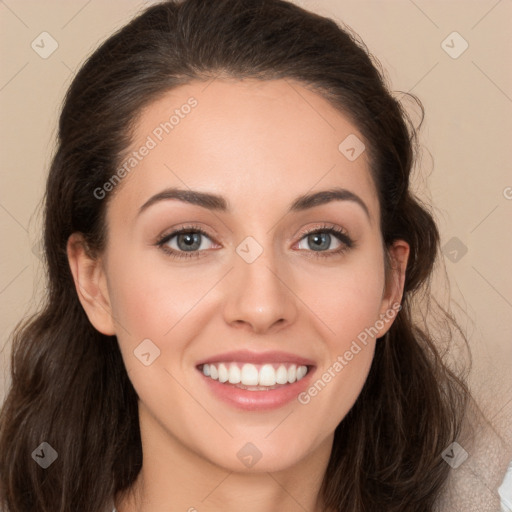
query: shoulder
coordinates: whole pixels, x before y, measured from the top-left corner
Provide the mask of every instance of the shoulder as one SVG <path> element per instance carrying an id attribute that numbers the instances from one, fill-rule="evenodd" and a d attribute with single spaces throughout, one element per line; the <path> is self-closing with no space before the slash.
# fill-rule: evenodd
<path id="1" fill-rule="evenodd" d="M 495 419 L 490 420 L 482 415 L 481 411 L 470 408 L 462 431 L 455 441 L 458 443 L 457 450 L 464 450 L 464 457 L 460 456 L 457 465 L 452 466 L 446 487 L 438 502 L 437 512 L 453 511 L 476 512 L 495 512 L 500 509 L 500 494 L 498 490 L 503 483 L 507 468 L 512 458 L 512 445 L 507 437 L 507 428 Z"/>

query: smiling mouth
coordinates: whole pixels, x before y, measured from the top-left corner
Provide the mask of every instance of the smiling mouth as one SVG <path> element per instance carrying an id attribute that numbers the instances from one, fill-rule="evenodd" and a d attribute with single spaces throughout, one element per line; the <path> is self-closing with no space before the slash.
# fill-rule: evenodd
<path id="1" fill-rule="evenodd" d="M 224 384 L 251 391 L 267 391 L 284 387 L 299 381 L 306 376 L 312 367 L 307 365 L 298 365 L 294 363 L 274 363 L 258 364 L 235 362 L 201 364 L 197 368 L 206 377 Z"/>

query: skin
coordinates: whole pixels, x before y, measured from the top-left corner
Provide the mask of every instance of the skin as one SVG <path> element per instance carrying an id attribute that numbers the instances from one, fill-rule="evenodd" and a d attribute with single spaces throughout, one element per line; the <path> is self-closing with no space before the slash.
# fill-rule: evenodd
<path id="1" fill-rule="evenodd" d="M 88 256 L 79 233 L 72 234 L 68 243 L 68 257 L 80 300 L 92 324 L 103 334 L 116 335 L 128 374 L 138 395 L 144 466 L 130 493 L 115 497 L 119 512 L 220 511 L 324 511 L 318 492 L 332 447 L 334 430 L 356 401 L 367 376 L 376 344 L 393 323 L 390 319 L 355 357 L 307 405 L 294 401 L 276 410 L 255 412 L 236 409 L 211 395 L 195 366 L 202 359 L 230 350 L 286 351 L 315 360 L 318 378 L 348 349 L 355 338 L 401 300 L 409 246 L 400 240 L 388 249 L 393 266 L 386 284 L 379 204 L 365 151 L 354 162 L 347 159 L 337 148 L 350 133 L 364 140 L 358 129 L 322 97 L 293 81 L 215 80 L 209 84 L 194 82 L 171 91 L 145 109 L 138 120 L 131 151 L 140 147 L 157 126 L 192 96 L 199 103 L 119 184 L 107 208 L 108 239 L 105 251 L 95 258 Z M 210 237 L 201 239 L 201 257 L 175 260 L 155 245 L 158 237 L 188 223 L 198 224 Z M 139 208 L 151 197 L 171 186 L 223 195 L 232 209 L 231 213 L 213 211 L 174 199 L 157 202 L 138 215 Z M 295 197 L 339 186 L 358 195 L 368 208 L 369 216 L 355 201 L 333 201 L 301 212 L 285 213 Z M 319 257 L 304 232 L 325 222 L 345 229 L 355 244 L 340 255 L 333 252 L 343 244 L 332 235 L 326 258 Z M 160 349 L 160 356 L 147 367 L 132 353 L 148 337 Z M 263 253 L 250 264 L 234 250 L 249 235 L 263 248 Z M 253 443 L 263 456 L 251 469 L 244 466 L 236 454 L 247 442 Z M 184 250 L 174 237 L 171 248 Z"/>

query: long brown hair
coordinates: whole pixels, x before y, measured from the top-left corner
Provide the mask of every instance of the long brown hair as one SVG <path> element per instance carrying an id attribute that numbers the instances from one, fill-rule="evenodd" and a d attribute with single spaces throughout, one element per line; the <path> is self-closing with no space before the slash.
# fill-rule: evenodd
<path id="1" fill-rule="evenodd" d="M 47 181 L 44 218 L 44 242 L 48 287 L 44 309 L 17 326 L 13 335 L 11 368 L 12 384 L 0 415 L 0 507 L 8 512 L 98 512 L 106 507 L 117 492 L 130 488 L 143 465 L 137 397 L 122 360 L 116 338 L 103 335 L 92 327 L 77 297 L 66 254 L 67 239 L 74 231 L 83 233 L 91 251 L 101 252 L 105 245 L 105 214 L 111 192 L 102 201 L 94 194 L 118 169 L 141 110 L 163 93 L 192 80 L 208 80 L 220 75 L 236 78 L 293 79 L 311 88 L 350 118 L 364 136 L 379 197 L 383 239 L 386 246 L 400 238 L 411 244 L 402 307 L 388 334 L 378 341 L 370 374 L 357 402 L 335 430 L 334 445 L 321 490 L 328 509 L 343 511 L 431 511 L 450 470 L 440 454 L 458 435 L 468 395 L 466 385 L 444 363 L 437 346 L 447 343 L 451 332 L 435 337 L 412 317 L 417 296 L 429 297 L 429 281 L 439 250 L 439 234 L 431 214 L 411 192 L 409 181 L 417 150 L 417 131 L 404 107 L 390 92 L 377 62 L 352 32 L 327 19 L 282 0 L 189 0 L 162 2 L 147 9 L 100 46 L 79 70 L 67 93 L 59 121 L 58 143 Z M 33 461 L 32 452 L 45 441 L 58 452 L 58 459 L 46 471 Z"/>

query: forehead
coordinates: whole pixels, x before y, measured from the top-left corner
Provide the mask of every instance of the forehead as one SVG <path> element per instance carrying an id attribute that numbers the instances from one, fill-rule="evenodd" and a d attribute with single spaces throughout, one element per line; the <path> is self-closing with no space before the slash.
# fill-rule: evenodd
<path id="1" fill-rule="evenodd" d="M 193 82 L 169 91 L 146 107 L 137 118 L 132 144 L 122 162 L 125 172 L 114 199 L 128 215 L 153 195 L 168 187 L 189 188 L 226 196 L 231 210 L 248 209 L 261 214 L 261 201 L 265 200 L 269 208 L 290 203 L 291 199 L 307 192 L 341 186 L 363 197 L 373 215 L 377 215 L 378 206 L 366 150 L 354 159 L 353 147 L 357 154 L 363 147 L 363 138 L 356 126 L 322 97 L 299 83 L 287 79 L 267 81 L 215 79 L 209 82 Z"/>

